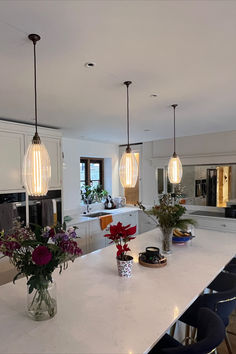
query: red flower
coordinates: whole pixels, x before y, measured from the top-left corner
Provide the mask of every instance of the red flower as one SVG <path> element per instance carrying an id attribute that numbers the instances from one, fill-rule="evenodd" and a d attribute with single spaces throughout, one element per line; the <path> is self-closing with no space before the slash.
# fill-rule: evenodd
<path id="1" fill-rule="evenodd" d="M 123 226 L 122 223 L 118 222 L 117 225 L 111 225 L 110 228 L 110 234 L 103 235 L 114 241 L 117 240 L 118 240 L 121 238 L 125 239 L 128 238 L 128 240 L 134 239 L 136 237 L 128 237 L 135 234 L 136 232 L 136 226 L 130 228 L 130 224 L 126 226 Z"/>
<path id="2" fill-rule="evenodd" d="M 46 246 L 37 246 L 39 247 L 35 248 L 32 254 L 32 259 L 34 263 L 40 266 L 46 265 L 47 264 L 51 261 L 52 257 L 52 253 L 50 252 Z"/>
<path id="3" fill-rule="evenodd" d="M 118 250 L 117 253 L 117 257 L 121 256 L 124 252 L 130 251 L 130 249 L 127 244 L 123 244 L 125 245 L 123 246 L 119 244 L 117 245 L 116 246 Z"/>

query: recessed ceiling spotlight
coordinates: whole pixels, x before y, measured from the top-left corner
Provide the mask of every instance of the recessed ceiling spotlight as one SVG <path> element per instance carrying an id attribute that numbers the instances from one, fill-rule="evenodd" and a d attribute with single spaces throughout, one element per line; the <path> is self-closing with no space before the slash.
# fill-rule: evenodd
<path id="1" fill-rule="evenodd" d="M 150 96 L 151 98 L 155 98 L 159 96 L 156 94 L 151 94 Z"/>
<path id="2" fill-rule="evenodd" d="M 83 65 L 86 66 L 84 67 L 91 68 L 96 66 L 96 63 L 92 62 L 87 62 Z"/>

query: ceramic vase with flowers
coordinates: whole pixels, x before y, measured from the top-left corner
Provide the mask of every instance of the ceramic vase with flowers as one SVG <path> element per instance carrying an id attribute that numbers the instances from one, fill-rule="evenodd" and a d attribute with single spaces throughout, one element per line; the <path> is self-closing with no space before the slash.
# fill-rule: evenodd
<path id="1" fill-rule="evenodd" d="M 114 243 L 116 244 L 117 252 L 117 262 L 118 272 L 119 276 L 124 277 L 131 277 L 132 273 L 133 256 L 127 255 L 127 252 L 131 251 L 129 247 L 128 246 L 128 242 L 129 242 L 136 237 L 132 236 L 136 233 L 136 226 L 132 227 L 129 226 L 131 225 L 123 226 L 122 223 L 118 222 L 117 225 L 111 225 L 110 228 L 110 234 L 106 234 L 105 237 L 106 237 L 112 241 L 109 243 Z"/>
<path id="2" fill-rule="evenodd" d="M 193 219 L 187 218 L 183 219 L 182 216 L 186 213 L 186 208 L 179 204 L 178 202 L 172 195 L 168 193 L 169 194 L 162 194 L 160 198 L 160 205 L 155 205 L 150 212 L 151 215 L 153 215 L 157 218 L 162 235 L 162 252 L 166 254 L 171 253 L 172 249 L 172 237 L 174 228 L 184 229 L 185 230 L 189 224 L 195 225 L 197 223 Z"/>
<path id="3" fill-rule="evenodd" d="M 23 227 L 17 220 L 11 232 L 7 234 L 1 231 L 0 238 L 0 251 L 4 256 L 8 256 L 12 264 L 17 268 L 18 272 L 13 281 L 15 281 L 21 274 L 28 278 L 27 285 L 28 289 L 27 304 L 27 309 L 30 317 L 38 321 L 48 319 L 54 317 L 57 312 L 56 289 L 52 276 L 53 271 L 58 267 L 60 272 L 68 267 L 68 261 L 72 261 L 82 253 L 75 240 L 76 233 L 74 228 L 69 228 L 66 233 L 60 225 L 50 228 L 43 229 L 37 225 L 33 230 L 27 227 Z"/>

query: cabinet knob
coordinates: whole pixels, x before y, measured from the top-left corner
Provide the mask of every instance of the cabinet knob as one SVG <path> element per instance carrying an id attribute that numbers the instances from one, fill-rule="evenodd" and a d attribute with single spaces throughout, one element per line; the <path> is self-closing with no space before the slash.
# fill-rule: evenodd
<path id="1" fill-rule="evenodd" d="M 226 224 L 221 224 L 221 226 L 226 227 Z"/>

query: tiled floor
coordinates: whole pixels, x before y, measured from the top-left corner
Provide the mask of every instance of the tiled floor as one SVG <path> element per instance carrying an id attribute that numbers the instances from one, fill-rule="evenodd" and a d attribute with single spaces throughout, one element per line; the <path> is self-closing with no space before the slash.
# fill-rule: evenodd
<path id="1" fill-rule="evenodd" d="M 231 317 L 230 321 L 230 325 L 228 326 L 228 330 L 236 334 L 236 311 Z M 232 335 L 228 334 L 229 338 L 232 348 L 233 353 L 235 353 L 236 354 L 236 335 Z M 218 349 L 218 354 L 228 354 L 228 352 L 227 348 L 225 344 L 225 342 L 223 342 Z"/>

